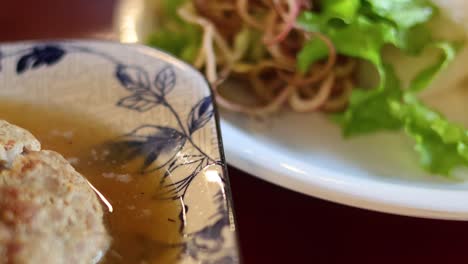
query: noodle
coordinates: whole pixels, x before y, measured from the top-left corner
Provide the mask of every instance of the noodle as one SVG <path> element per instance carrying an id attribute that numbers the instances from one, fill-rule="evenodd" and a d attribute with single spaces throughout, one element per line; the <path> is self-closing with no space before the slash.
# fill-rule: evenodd
<path id="1" fill-rule="evenodd" d="M 305 85 L 312 84 L 323 79 L 326 75 L 330 73 L 331 70 L 335 64 L 336 60 L 336 51 L 331 41 L 326 37 L 322 34 L 317 32 L 313 32 L 312 35 L 321 39 L 327 46 L 329 50 L 329 53 L 326 64 L 318 70 L 314 70 L 313 66 L 311 72 L 313 73 L 308 77 L 296 80 L 288 80 L 288 82 L 292 82 L 296 85 Z"/>
<path id="2" fill-rule="evenodd" d="M 226 99 L 220 95 L 216 88 L 215 90 L 215 94 L 217 97 L 217 101 L 219 104 L 221 106 L 232 111 L 246 114 L 257 115 L 265 115 L 273 113 L 278 111 L 281 107 L 288 99 L 290 95 L 296 88 L 296 86 L 288 85 L 269 103 L 263 106 L 248 106 L 239 104 Z"/>
<path id="3" fill-rule="evenodd" d="M 340 111 L 346 106 L 353 88 L 352 79 L 356 62 L 348 57 L 346 60 L 338 59 L 334 45 L 328 37 L 318 32 L 307 33 L 294 24 L 302 8 L 312 8 L 312 2 L 307 0 L 225 0 L 212 1 L 194 0 L 195 8 L 190 1 L 178 9 L 178 14 L 186 22 L 200 26 L 203 31 L 201 46 L 193 63 L 196 68 L 204 70 L 208 80 L 213 86 L 217 101 L 220 106 L 235 112 L 253 115 L 264 115 L 273 113 L 280 110 L 287 102 L 292 110 L 299 112 L 322 111 Z M 312 38 L 318 38 L 328 47 L 328 55 L 326 59 L 313 63 L 306 74 L 299 74 L 296 65 L 297 52 Z M 220 95 L 218 88 L 225 80 L 234 77 L 246 80 L 249 90 L 260 102 L 256 105 L 245 105 L 234 102 Z M 261 36 L 264 44 L 261 55 L 252 56 L 251 51 L 252 45 L 257 45 L 255 35 Z M 246 34 L 236 40 L 235 36 L 243 30 L 247 30 Z M 230 26 L 224 26 L 224 21 L 228 21 Z"/>
<path id="4" fill-rule="evenodd" d="M 289 33 L 292 30 L 298 15 L 299 15 L 300 5 L 298 1 L 299 0 L 287 0 L 287 2 L 289 10 L 289 16 L 285 15 L 283 15 L 283 19 L 285 23 L 285 25 L 282 31 L 275 37 L 273 39 L 265 40 L 266 45 L 270 45 L 283 41 Z M 278 6 L 277 4 L 274 6 Z M 282 11 L 280 11 L 281 15 Z"/>
<path id="5" fill-rule="evenodd" d="M 294 111 L 301 112 L 308 112 L 316 110 L 324 104 L 329 97 L 331 93 L 332 88 L 335 78 L 334 74 L 329 74 L 326 79 L 322 82 L 316 95 L 309 99 L 305 100 L 300 97 L 298 92 L 296 90 L 289 98 L 289 103 L 291 107 Z"/>
<path id="6" fill-rule="evenodd" d="M 263 29 L 263 25 L 250 16 L 248 12 L 248 0 L 236 0 L 236 5 L 238 13 L 242 20 L 248 25 L 258 30 L 262 30 Z"/>
<path id="7" fill-rule="evenodd" d="M 206 73 L 207 77 L 210 82 L 214 82 L 217 80 L 216 65 L 216 59 L 214 51 L 212 39 L 213 39 L 213 27 L 210 25 L 205 28 L 205 31 L 203 39 L 203 48 L 205 49 L 206 55 Z"/>
<path id="8" fill-rule="evenodd" d="M 290 67 L 294 67 L 295 65 L 295 58 L 284 55 L 280 49 L 278 44 L 277 43 L 273 43 L 271 44 L 266 46 L 267 49 L 275 60 L 279 62 L 282 62 Z M 268 39 L 273 38 L 274 32 L 274 24 L 278 17 L 276 13 L 273 11 L 271 11 L 267 18 L 264 41 L 268 41 Z"/>
<path id="9" fill-rule="evenodd" d="M 196 69 L 201 69 L 203 66 L 205 62 L 205 56 L 204 52 L 202 48 L 200 48 L 197 54 L 196 58 L 193 63 L 194 67 L 198 68 Z"/>
<path id="10" fill-rule="evenodd" d="M 273 85 L 267 85 L 265 81 L 262 80 L 261 76 L 264 71 L 268 69 L 274 70 L 275 74 L 278 69 L 278 65 L 274 63 L 276 62 L 270 61 L 262 61 L 256 65 L 253 69 L 251 69 L 249 77 L 252 85 L 252 87 L 258 98 L 267 101 L 272 100 L 275 95 L 274 93 L 278 85 L 273 86 Z M 277 78 L 270 78 L 276 81 L 281 81 L 275 83 L 284 85 L 285 82 L 283 82 Z"/>
<path id="11" fill-rule="evenodd" d="M 287 11 L 285 11 L 279 0 L 273 0 L 273 7 L 277 13 L 281 16 L 284 21 L 288 20 Z"/>
<path id="12" fill-rule="evenodd" d="M 334 69 L 334 72 L 338 79 L 339 78 L 344 78 L 347 76 L 348 76 L 353 73 L 354 70 L 356 65 L 356 61 L 354 60 L 348 60 L 344 65 L 338 66 L 337 65 Z"/>
<path id="13" fill-rule="evenodd" d="M 323 105 L 322 109 L 325 111 L 337 111 L 342 110 L 346 106 L 348 102 L 352 92 L 353 86 L 352 82 L 347 79 L 343 81 L 343 90 L 339 96 L 334 98 L 329 98 Z"/>
<path id="14" fill-rule="evenodd" d="M 205 71 L 206 71 L 207 78 L 212 84 L 217 80 L 216 65 L 216 56 L 214 51 L 213 42 L 214 39 L 220 47 L 222 51 L 224 51 L 226 56 L 227 56 L 233 53 L 229 50 L 228 46 L 222 38 L 217 32 L 214 27 L 212 23 L 207 20 L 192 14 L 190 12 L 188 9 L 191 6 L 187 5 L 179 9 L 178 12 L 181 17 L 187 21 L 191 23 L 198 24 L 204 28 L 204 31 L 202 45 L 200 49 L 199 54 L 205 54 L 206 67 Z M 199 64 L 203 64 L 203 60 L 197 56 L 197 61 Z"/>

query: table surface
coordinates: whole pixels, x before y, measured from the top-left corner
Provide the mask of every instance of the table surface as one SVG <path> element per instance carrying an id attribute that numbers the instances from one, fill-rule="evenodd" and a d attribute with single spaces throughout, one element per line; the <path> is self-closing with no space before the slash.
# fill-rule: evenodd
<path id="1" fill-rule="evenodd" d="M 460 222 L 422 219 L 378 213 L 336 204 L 302 195 L 264 182 L 230 166 L 229 171 L 236 215 L 243 263 L 249 264 L 266 263 L 468 263 L 468 222 Z M 0 10 L 0 41 L 11 41 L 29 39 L 74 38 L 115 38 L 113 19 L 117 2 L 113 0 L 16 0 L 14 1 L 3 1 Z"/>

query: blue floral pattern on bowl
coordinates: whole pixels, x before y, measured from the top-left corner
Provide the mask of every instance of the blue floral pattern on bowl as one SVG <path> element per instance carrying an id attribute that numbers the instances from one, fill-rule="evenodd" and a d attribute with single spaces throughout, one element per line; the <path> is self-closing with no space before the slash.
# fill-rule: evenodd
<path id="1" fill-rule="evenodd" d="M 117 108 L 124 109 L 132 119 L 136 126 L 132 127 L 126 123 L 123 127 L 128 130 L 120 137 L 107 143 L 119 157 L 119 162 L 130 162 L 135 159 L 142 158 L 141 172 L 145 173 L 158 171 L 162 176 L 155 199 L 176 200 L 183 204 L 179 213 L 180 229 L 185 241 L 181 245 L 180 263 L 201 263 L 205 264 L 238 263 L 235 230 L 226 171 L 221 149 L 216 115 L 208 85 L 201 75 L 190 67 L 163 53 L 146 47 L 105 42 L 65 41 L 44 43 L 24 43 L 0 46 L 0 76 L 5 75 L 9 77 L 0 82 L 4 87 L 16 84 L 24 79 L 33 81 L 40 78 L 55 83 L 54 75 L 63 78 L 58 83 L 66 83 L 65 78 L 74 78 L 72 69 L 81 67 L 84 72 L 97 71 L 112 73 L 100 76 L 108 86 L 101 89 L 112 96 L 105 97 L 105 101 Z M 60 105 L 73 104 L 80 105 L 80 100 L 71 99 L 66 103 L 56 97 L 47 95 L 52 93 L 46 85 L 41 94 L 46 94 L 42 100 L 53 101 L 60 101 Z M 13 97 L 24 97 L 32 101 L 40 100 L 20 92 Z M 0 96 L 12 96 L 10 90 L 0 88 Z M 91 98 L 81 100 L 87 105 Z M 78 81 L 87 77 L 79 75 Z M 60 91 L 60 87 L 50 89 Z M 90 102 L 91 107 L 97 104 Z M 90 97 L 93 92 L 89 89 Z"/>

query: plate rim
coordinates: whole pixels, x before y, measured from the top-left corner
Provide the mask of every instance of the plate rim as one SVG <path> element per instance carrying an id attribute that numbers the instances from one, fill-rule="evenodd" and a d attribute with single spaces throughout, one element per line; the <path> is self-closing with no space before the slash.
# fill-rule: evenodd
<path id="1" fill-rule="evenodd" d="M 340 204 L 373 211 L 398 215 L 431 219 L 452 220 L 468 220 L 468 202 L 465 206 L 460 201 L 464 198 L 468 198 L 468 193 L 457 190 L 428 189 L 423 187 L 409 186 L 402 186 L 401 184 L 358 179 L 353 178 L 354 183 L 347 181 L 337 182 L 333 176 L 339 174 L 330 170 L 316 166 L 304 166 L 305 163 L 288 157 L 284 154 L 276 153 L 268 156 L 268 163 L 263 163 L 257 158 L 267 152 L 268 146 L 256 142 L 239 128 L 222 118 L 221 119 L 221 128 L 225 141 L 224 150 L 229 164 L 257 178 L 287 189 L 313 197 Z M 242 149 L 241 144 L 230 144 L 242 140 L 246 140 L 255 145 L 255 151 Z M 454 206 L 450 201 L 459 201 Z M 359 183 L 365 183 L 367 186 L 359 186 Z M 373 186 L 379 187 L 375 192 Z M 313 172 L 308 171 L 311 167 Z"/>

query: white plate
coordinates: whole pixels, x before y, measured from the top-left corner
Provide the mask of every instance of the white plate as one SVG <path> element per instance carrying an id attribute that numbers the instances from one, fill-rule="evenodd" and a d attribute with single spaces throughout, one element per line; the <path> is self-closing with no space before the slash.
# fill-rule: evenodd
<path id="1" fill-rule="evenodd" d="M 322 114 L 302 114 L 286 113 L 261 122 L 223 111 L 221 124 L 227 160 L 230 164 L 269 182 L 309 195 L 344 204 L 378 211 L 413 216 L 444 219 L 468 219 L 468 184 L 461 181 L 449 180 L 439 176 L 426 174 L 418 165 L 418 157 L 412 149 L 412 142 L 399 133 L 383 133 L 345 140 L 341 136 L 339 127 Z M 438 95 L 427 99 L 430 103 L 449 115 L 453 119 L 467 124 L 468 118 L 462 114 L 468 110 L 463 98 L 468 98 L 465 90 L 444 96 Z M 457 175 L 466 178 L 466 173 L 462 172 Z"/>
<path id="2" fill-rule="evenodd" d="M 223 111 L 221 125 L 226 155 L 228 163 L 262 179 L 305 194 L 344 204 L 378 211 L 411 216 L 445 219 L 468 219 L 468 184 L 449 180 L 436 176 L 425 174 L 418 166 L 417 156 L 412 150 L 412 142 L 398 134 L 378 134 L 344 141 L 337 126 L 329 121 L 325 116 L 318 114 L 295 114 L 289 113 L 261 122 Z M 124 1 L 116 19 L 121 40 L 125 42 L 144 42 L 145 36 L 153 30 L 154 11 L 150 1 L 140 0 L 136 1 Z M 438 96 L 431 102 L 447 113 L 455 120 L 468 124 L 463 114 L 468 112 L 468 108 L 462 100 L 468 96 L 461 97 L 454 93 L 449 93 L 443 100 Z"/>
<path id="3" fill-rule="evenodd" d="M 419 217 L 459 220 L 468 220 L 468 183 L 425 173 L 419 166 L 418 154 L 412 150 L 413 142 L 402 134 L 390 132 L 381 133 L 344 140 L 341 135 L 340 128 L 325 115 L 318 113 L 307 114 L 287 113 L 261 121 L 223 111 L 221 125 L 226 155 L 228 163 L 244 171 L 277 185 L 312 196 L 344 204 L 377 211 Z M 466 100 L 468 93 L 462 90 L 456 91 L 450 93 L 433 95 L 425 98 L 427 102 L 448 115 L 451 119 L 468 127 L 468 107 Z M 456 172 L 457 178 L 468 179 L 466 170 Z"/>

